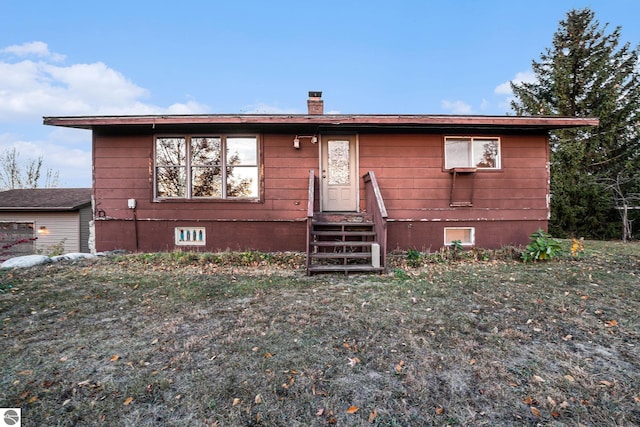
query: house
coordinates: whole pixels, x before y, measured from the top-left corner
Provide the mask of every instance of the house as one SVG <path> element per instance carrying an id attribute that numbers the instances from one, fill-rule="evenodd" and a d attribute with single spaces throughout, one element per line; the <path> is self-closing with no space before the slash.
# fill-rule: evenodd
<path id="1" fill-rule="evenodd" d="M 492 248 L 525 244 L 533 231 L 546 228 L 549 215 L 549 130 L 597 125 L 597 119 L 566 117 L 323 114 L 324 107 L 321 92 L 309 92 L 308 114 L 294 115 L 247 114 L 233 115 L 201 115 L 44 117 L 44 124 L 93 130 L 93 186 L 96 250 L 128 249 L 133 251 L 206 250 L 308 251 L 309 271 L 384 269 L 387 252 L 394 249 L 436 250 L 458 240 L 463 246 Z"/>
<path id="2" fill-rule="evenodd" d="M 89 252 L 89 226 L 92 219 L 91 198 L 92 188 L 43 188 L 41 189 L 16 189 L 0 192 L 0 259 L 6 259 L 15 256 L 39 253 L 46 254 L 53 251 L 67 252 Z"/>

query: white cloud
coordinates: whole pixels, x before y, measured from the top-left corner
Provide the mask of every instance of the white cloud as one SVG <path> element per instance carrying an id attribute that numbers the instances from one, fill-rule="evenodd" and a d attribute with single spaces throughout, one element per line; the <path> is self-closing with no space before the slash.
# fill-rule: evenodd
<path id="1" fill-rule="evenodd" d="M 530 70 L 522 72 L 518 72 L 515 77 L 511 80 L 503 83 L 499 85 L 494 89 L 494 93 L 498 95 L 502 95 L 511 96 L 513 93 L 511 89 L 511 84 L 512 82 L 517 84 L 525 82 L 528 83 L 532 83 L 536 81 L 535 74 Z"/>
<path id="2" fill-rule="evenodd" d="M 507 111 L 511 111 L 511 103 L 514 99 L 514 95 L 511 87 L 511 83 L 519 84 L 522 83 L 533 83 L 537 80 L 535 75 L 532 70 L 526 70 L 528 71 L 518 72 L 514 77 L 514 78 L 495 87 L 494 94 L 502 97 L 502 99 L 497 103 L 498 107 Z"/>
<path id="3" fill-rule="evenodd" d="M 58 62 L 64 60 L 66 56 L 56 53 L 50 52 L 47 44 L 40 41 L 35 41 L 22 44 L 23 45 L 14 45 L 1 49 L 0 52 L 12 54 L 21 57 L 33 56 L 42 58 L 46 58 L 52 61 Z"/>
<path id="4" fill-rule="evenodd" d="M 42 156 L 43 162 L 41 173 L 44 174 L 48 170 L 59 173 L 59 187 L 87 187 L 91 185 L 91 152 L 81 148 L 70 148 L 50 140 L 25 140 L 9 134 L 0 134 L 0 154 L 15 148 L 18 155 L 18 162 L 23 165 Z M 90 134 L 85 131 L 86 140 L 90 142 Z M 86 147 L 91 147 L 88 142 Z"/>
<path id="5" fill-rule="evenodd" d="M 133 82 L 121 73 L 102 62 L 69 65 L 62 63 L 64 56 L 51 52 L 45 42 L 37 41 L 0 48 L 0 122 L 9 127 L 20 128 L 18 132 L 0 134 L 0 152 L 15 147 L 25 161 L 42 156 L 45 168 L 60 172 L 60 186 L 91 186 L 91 134 L 87 131 L 46 127 L 42 125 L 42 116 L 181 114 L 195 114 L 207 112 L 209 107 L 193 99 L 163 107 L 144 101 L 150 96 L 149 91 Z"/>
<path id="6" fill-rule="evenodd" d="M 468 104 L 463 101 L 457 100 L 458 101 L 441 100 L 441 106 L 442 108 L 449 111 L 454 114 L 472 114 L 472 107 Z"/>
<path id="7" fill-rule="evenodd" d="M 0 73 L 3 77 L 0 81 L 0 122 L 20 122 L 40 120 L 42 116 L 152 114 L 181 114 L 202 113 L 209 107 L 194 100 L 183 103 L 175 103 L 166 108 L 144 102 L 149 95 L 147 90 L 135 84 L 121 73 L 100 62 L 86 64 L 58 65 L 46 60 L 34 61 L 25 59 L 18 62 L 0 61 Z M 11 46 L 1 51 L 16 53 L 38 53 L 47 60 L 48 47 L 40 41 L 19 46 Z"/>
<path id="8" fill-rule="evenodd" d="M 193 100 L 191 100 L 185 103 L 175 103 L 171 105 L 159 113 L 174 114 L 192 114 L 205 113 L 211 110 L 207 105 L 199 103 Z"/>
<path id="9" fill-rule="evenodd" d="M 285 109 L 272 105 L 267 104 L 260 102 L 256 102 L 258 103 L 248 105 L 242 108 L 241 112 L 245 114 L 301 114 L 301 112 L 297 110 L 293 109 Z"/>

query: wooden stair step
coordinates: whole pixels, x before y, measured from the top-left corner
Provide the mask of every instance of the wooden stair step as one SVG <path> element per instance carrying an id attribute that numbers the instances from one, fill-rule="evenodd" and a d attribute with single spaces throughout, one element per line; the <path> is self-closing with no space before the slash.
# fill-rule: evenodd
<path id="1" fill-rule="evenodd" d="M 342 272 L 346 273 L 353 272 L 379 272 L 381 273 L 385 270 L 382 267 L 378 268 L 365 264 L 361 264 L 359 265 L 314 265 L 310 266 L 308 270 L 310 273 L 319 272 Z"/>
<path id="2" fill-rule="evenodd" d="M 371 258 L 372 255 L 371 252 L 317 252 L 315 253 L 311 253 L 310 256 L 317 259 L 334 259 L 338 260 L 349 259 L 366 259 Z"/>
<path id="3" fill-rule="evenodd" d="M 375 223 L 371 222 L 319 222 L 313 221 L 312 224 L 313 227 L 320 228 L 334 227 L 338 228 L 345 227 L 356 227 L 360 228 L 369 227 L 373 227 Z"/>
<path id="4" fill-rule="evenodd" d="M 319 214 L 314 216 L 313 221 L 317 223 L 328 222 L 357 223 L 368 222 L 372 222 L 372 217 L 369 215 L 353 214 L 355 215 L 343 214 Z"/>
<path id="5" fill-rule="evenodd" d="M 311 246 L 322 247 L 335 247 L 333 248 L 342 247 L 368 247 L 377 242 L 371 241 L 314 241 L 309 243 Z"/>
<path id="6" fill-rule="evenodd" d="M 332 231 L 320 230 L 322 231 L 316 230 L 312 230 L 311 234 L 318 236 L 375 236 L 376 234 L 375 232 L 371 231 Z"/>

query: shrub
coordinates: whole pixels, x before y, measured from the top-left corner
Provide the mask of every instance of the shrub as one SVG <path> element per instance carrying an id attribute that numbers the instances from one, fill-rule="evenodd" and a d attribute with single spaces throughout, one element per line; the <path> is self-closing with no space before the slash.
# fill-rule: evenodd
<path id="1" fill-rule="evenodd" d="M 408 266 L 413 267 L 418 267 L 422 266 L 424 259 L 422 253 L 414 249 L 409 249 L 408 251 L 407 249 L 406 257 Z"/>
<path id="2" fill-rule="evenodd" d="M 451 251 L 452 257 L 455 261 L 456 260 L 460 259 L 461 253 L 463 252 L 464 248 L 461 241 L 459 240 L 453 240 L 450 245 L 449 250 Z"/>
<path id="3" fill-rule="evenodd" d="M 572 240 L 572 244 L 570 249 L 571 253 L 574 258 L 581 256 L 584 250 L 584 238 L 580 238 L 580 239 L 573 238 Z"/>
<path id="4" fill-rule="evenodd" d="M 531 242 L 526 247 L 522 255 L 523 262 L 539 261 L 543 261 L 552 259 L 562 255 L 563 251 L 561 244 L 548 233 L 541 229 L 539 229 L 530 235 Z"/>

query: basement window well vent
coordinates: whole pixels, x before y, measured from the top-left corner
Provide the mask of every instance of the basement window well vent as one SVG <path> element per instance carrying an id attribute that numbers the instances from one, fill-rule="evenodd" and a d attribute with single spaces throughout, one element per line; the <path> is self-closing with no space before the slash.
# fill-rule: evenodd
<path id="1" fill-rule="evenodd" d="M 206 229 L 203 227 L 175 227 L 175 244 L 179 246 L 204 246 L 206 243 Z"/>

